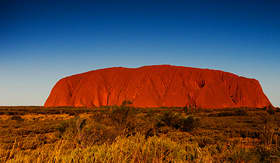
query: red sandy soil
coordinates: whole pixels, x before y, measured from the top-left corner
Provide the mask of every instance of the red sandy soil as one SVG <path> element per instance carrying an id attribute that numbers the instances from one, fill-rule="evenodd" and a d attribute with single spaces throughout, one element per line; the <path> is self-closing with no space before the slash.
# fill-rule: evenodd
<path id="1" fill-rule="evenodd" d="M 56 83 L 44 105 L 46 107 L 68 106 L 83 107 L 92 107 L 120 105 L 125 101 L 130 101 L 132 106 L 139 107 L 179 107 L 190 106 L 198 108 L 238 108 L 242 107 L 259 108 L 270 106 L 271 103 L 263 92 L 261 86 L 257 80 L 243 77 L 230 73 L 217 70 L 202 69 L 178 66 L 162 65 L 156 65 L 154 66 L 146 66 L 138 68 L 126 68 L 118 67 L 96 70 L 63 78 Z"/>

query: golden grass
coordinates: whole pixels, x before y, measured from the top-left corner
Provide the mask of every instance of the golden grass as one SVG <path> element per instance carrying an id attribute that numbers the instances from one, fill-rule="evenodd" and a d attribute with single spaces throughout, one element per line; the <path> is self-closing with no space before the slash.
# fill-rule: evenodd
<path id="1" fill-rule="evenodd" d="M 138 163 L 146 162 L 150 163 L 175 162 L 280 162 L 280 157 L 279 138 L 280 116 L 279 111 L 271 114 L 263 110 L 249 110 L 241 111 L 229 110 L 203 111 L 192 113 L 186 113 L 178 111 L 169 112 L 156 110 L 118 109 L 114 110 L 114 108 L 88 111 L 89 110 L 66 108 L 51 108 L 51 112 L 32 108 L 17 109 L 17 110 L 10 109 L 3 111 L 0 120 L 0 162 L 99 162 L 127 162 Z"/>

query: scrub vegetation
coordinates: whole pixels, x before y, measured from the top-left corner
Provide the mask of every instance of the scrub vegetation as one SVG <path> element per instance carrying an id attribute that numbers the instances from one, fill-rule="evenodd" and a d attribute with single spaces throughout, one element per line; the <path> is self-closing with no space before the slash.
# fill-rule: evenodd
<path id="1" fill-rule="evenodd" d="M 126 105 L 118 107 L 88 108 L 70 108 L 66 107 L 54 108 L 28 107 L 0 107 L 0 162 L 280 162 L 280 142 L 279 138 L 280 132 L 280 114 L 279 109 L 264 108 L 262 109 L 249 109 L 245 108 L 235 109 L 221 109 L 213 110 L 178 108 L 133 108 Z"/>

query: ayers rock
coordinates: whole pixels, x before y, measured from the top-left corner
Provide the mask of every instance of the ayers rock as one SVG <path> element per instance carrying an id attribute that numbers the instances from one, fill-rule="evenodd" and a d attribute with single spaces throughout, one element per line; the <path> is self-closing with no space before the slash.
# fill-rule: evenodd
<path id="1" fill-rule="evenodd" d="M 217 70 L 202 69 L 178 66 L 162 65 L 155 65 L 153 66 L 146 66 L 138 68 L 126 68 L 118 67 L 95 70 L 63 78 L 56 83 L 44 105 L 46 107 L 70 106 L 79 107 L 91 107 L 121 105 L 125 101 L 130 101 L 132 106 L 139 107 L 178 107 L 191 106 L 199 108 L 236 108 L 240 107 L 261 108 L 272 105 L 264 93 L 259 82 L 256 80 L 243 77 L 230 73 Z"/>

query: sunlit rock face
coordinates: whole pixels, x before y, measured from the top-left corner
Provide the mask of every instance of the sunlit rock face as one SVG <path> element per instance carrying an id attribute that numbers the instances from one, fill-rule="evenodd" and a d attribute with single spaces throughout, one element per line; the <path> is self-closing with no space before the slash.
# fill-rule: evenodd
<path id="1" fill-rule="evenodd" d="M 198 108 L 212 109 L 217 108 L 237 108 L 241 107 L 258 108 L 262 108 L 271 105 L 271 103 L 263 92 L 261 86 L 257 80 L 243 77 L 231 73 L 215 70 L 194 68 L 178 66 L 162 65 L 156 65 L 154 66 L 146 66 L 138 68 L 128 68 L 116 67 L 96 70 L 67 77 L 60 80 L 56 83 L 44 105 L 46 107 L 68 106 L 81 107 L 94 107 L 105 106 L 122 105 L 123 101 L 128 101 L 132 103 L 131 105 L 137 107 L 181 107 L 190 106 Z"/>

